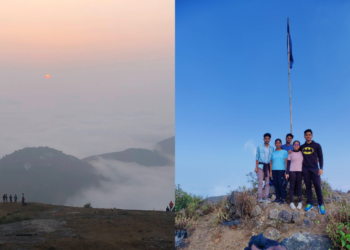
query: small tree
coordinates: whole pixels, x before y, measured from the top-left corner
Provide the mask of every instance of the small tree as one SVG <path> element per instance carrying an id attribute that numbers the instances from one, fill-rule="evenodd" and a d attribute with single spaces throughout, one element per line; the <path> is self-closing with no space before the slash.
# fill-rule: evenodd
<path id="1" fill-rule="evenodd" d="M 91 203 L 89 202 L 85 204 L 84 207 L 85 208 L 92 208 Z"/>

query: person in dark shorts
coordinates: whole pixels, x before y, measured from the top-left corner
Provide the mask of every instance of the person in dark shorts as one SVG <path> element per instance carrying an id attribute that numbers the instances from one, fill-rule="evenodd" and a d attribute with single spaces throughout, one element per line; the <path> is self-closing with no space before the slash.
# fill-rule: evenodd
<path id="1" fill-rule="evenodd" d="M 15 194 L 14 198 L 14 202 L 17 202 L 17 195 Z"/>
<path id="2" fill-rule="evenodd" d="M 10 202 L 12 202 L 12 195 L 9 196 Z"/>
<path id="3" fill-rule="evenodd" d="M 284 184 L 285 180 L 285 175 L 287 168 L 287 164 L 288 152 L 285 150 L 281 150 L 282 142 L 280 139 L 276 139 L 275 142 L 276 150 L 272 153 L 271 164 L 272 166 L 269 174 L 273 176 L 273 181 L 275 189 L 276 195 L 276 200 L 273 202 L 279 202 L 280 204 L 284 204 L 286 197 L 286 190 L 283 184 Z"/>

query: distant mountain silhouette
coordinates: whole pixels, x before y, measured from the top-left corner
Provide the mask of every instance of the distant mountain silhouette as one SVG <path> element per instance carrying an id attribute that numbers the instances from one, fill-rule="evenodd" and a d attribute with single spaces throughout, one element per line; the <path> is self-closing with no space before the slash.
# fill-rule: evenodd
<path id="1" fill-rule="evenodd" d="M 54 204 L 63 204 L 68 197 L 74 194 L 81 189 L 94 186 L 99 187 L 99 180 L 108 180 L 108 179 L 95 173 L 93 167 L 89 164 L 73 156 L 64 154 L 63 152 L 47 147 L 28 147 L 5 156 L 0 161 L 0 197 L 5 193 L 14 196 L 15 193 L 21 200 L 21 194 L 25 193 L 26 200 Z"/>
<path id="2" fill-rule="evenodd" d="M 161 152 L 164 153 L 174 156 L 175 154 L 175 136 L 172 137 L 167 139 L 166 139 L 157 143 L 155 148 Z"/>
<path id="3" fill-rule="evenodd" d="M 139 148 L 132 148 L 125 150 L 121 152 L 115 152 L 98 155 L 92 156 L 82 159 L 82 161 L 89 162 L 100 159 L 111 160 L 117 160 L 123 162 L 133 162 L 143 166 L 168 166 L 175 163 L 163 154 L 175 155 L 175 137 L 172 137 L 157 143 L 154 150 L 151 150 Z"/>
<path id="4" fill-rule="evenodd" d="M 93 156 L 92 156 L 82 159 L 82 161 L 88 162 L 96 160 L 100 159 L 99 158 L 107 160 L 117 160 L 123 162 L 132 162 L 145 166 L 165 166 L 170 165 L 173 163 L 169 159 L 163 156 L 158 152 L 140 148 L 131 148 L 124 151 L 104 154 Z"/>

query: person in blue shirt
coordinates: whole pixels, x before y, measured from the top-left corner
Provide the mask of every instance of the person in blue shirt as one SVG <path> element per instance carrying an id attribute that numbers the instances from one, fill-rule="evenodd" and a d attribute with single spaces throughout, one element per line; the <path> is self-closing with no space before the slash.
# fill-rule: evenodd
<path id="1" fill-rule="evenodd" d="M 264 144 L 257 147 L 256 158 L 256 163 L 255 172 L 257 173 L 258 179 L 258 202 L 262 202 L 264 201 L 268 203 L 271 203 L 268 199 L 269 191 L 269 177 L 271 167 L 270 162 L 274 149 L 273 147 L 269 145 L 269 143 L 271 139 L 271 134 L 267 133 L 265 134 L 264 135 Z M 262 191 L 263 181 L 265 181 L 265 190 L 264 195 L 262 195 Z"/>
<path id="2" fill-rule="evenodd" d="M 273 184 L 275 188 L 276 196 L 276 198 L 274 202 L 279 202 L 280 204 L 284 204 L 286 197 L 286 190 L 283 184 L 284 184 L 285 180 L 285 175 L 287 168 L 288 151 L 282 149 L 281 146 L 282 146 L 282 142 L 280 139 L 276 139 L 275 142 L 276 150 L 272 153 L 271 164 L 270 174 L 273 178 Z"/>
<path id="3" fill-rule="evenodd" d="M 286 135 L 286 144 L 285 144 L 280 147 L 284 150 L 289 151 L 289 150 L 293 151 L 294 149 L 292 143 L 294 136 L 290 133 Z"/>

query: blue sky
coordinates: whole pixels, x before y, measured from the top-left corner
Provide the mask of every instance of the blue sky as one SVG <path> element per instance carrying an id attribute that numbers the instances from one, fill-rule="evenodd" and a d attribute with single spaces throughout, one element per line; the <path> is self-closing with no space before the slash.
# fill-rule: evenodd
<path id="1" fill-rule="evenodd" d="M 255 169 L 255 147 L 263 142 L 263 134 L 269 131 L 272 135 L 272 144 L 277 137 L 285 141 L 285 137 L 290 130 L 289 96 L 287 46 L 287 20 L 289 16 L 294 60 L 291 76 L 293 120 L 293 131 L 296 139 L 304 143 L 303 130 L 310 128 L 314 131 L 314 141 L 319 142 L 323 148 L 324 158 L 324 178 L 328 179 L 332 187 L 345 191 L 349 190 L 350 163 L 347 157 L 349 149 L 348 142 L 350 135 L 349 97 L 350 89 L 350 2 L 342 1 L 288 1 L 245 1 L 176 0 L 175 53 L 175 71 L 176 161 L 175 184 L 180 184 L 185 191 L 203 196 L 224 195 L 231 189 L 247 184 L 247 174 Z"/>

